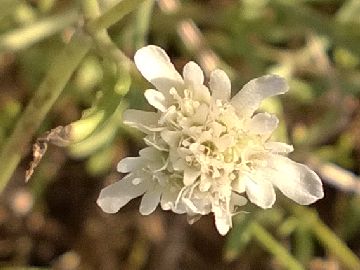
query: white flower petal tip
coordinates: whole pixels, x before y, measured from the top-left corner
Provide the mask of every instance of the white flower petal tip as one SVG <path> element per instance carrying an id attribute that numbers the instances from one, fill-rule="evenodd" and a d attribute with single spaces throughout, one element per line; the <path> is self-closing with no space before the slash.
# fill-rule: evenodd
<path id="1" fill-rule="evenodd" d="M 159 121 L 159 117 L 157 113 L 138 110 L 132 109 L 127 109 L 123 114 L 123 123 L 132 127 L 136 128 L 145 133 L 148 133 L 157 130 L 159 130 L 158 121 Z"/>
<path id="2" fill-rule="evenodd" d="M 232 98 L 231 102 L 241 116 L 246 117 L 251 116 L 259 107 L 262 101 L 266 98 L 277 95 L 283 94 L 289 90 L 288 84 L 285 79 L 277 75 L 266 75 L 256 79 L 254 79 L 249 82 Z"/>
<path id="3" fill-rule="evenodd" d="M 278 155 L 273 155 L 271 160 L 269 162 L 269 166 L 275 170 L 273 173 L 274 178 L 273 180 L 273 184 L 278 187 L 283 194 L 289 198 L 302 205 L 307 205 L 311 204 L 324 197 L 324 193 L 322 184 L 321 180 L 317 174 L 309 168 L 303 164 L 297 163 L 285 157 Z"/>
<path id="4" fill-rule="evenodd" d="M 163 49 L 157 46 L 149 45 L 138 50 L 134 56 L 134 60 L 137 67 L 143 76 L 151 83 L 160 91 L 164 93 L 168 92 L 172 87 L 181 87 L 183 84 L 183 80 L 179 73 L 176 70 L 174 66 L 171 62 L 169 57 Z"/>
<path id="5" fill-rule="evenodd" d="M 218 231 L 220 235 L 224 236 L 229 232 L 230 228 L 231 227 L 226 224 L 222 224 L 224 223 L 217 222 L 216 225 L 217 231 Z"/>
<path id="6" fill-rule="evenodd" d="M 307 166 L 300 164 L 297 165 L 304 168 L 300 169 L 304 171 L 302 175 L 303 179 L 303 182 L 307 183 L 308 187 L 304 189 L 309 193 L 301 199 L 296 200 L 298 203 L 304 205 L 308 205 L 313 203 L 324 197 L 324 193 L 323 186 L 321 180 L 317 174 L 309 168 Z"/>
<path id="7" fill-rule="evenodd" d="M 231 217 L 223 213 L 217 213 L 217 211 L 215 211 L 215 224 L 216 228 L 220 235 L 224 236 L 227 234 L 231 227 L 232 226 L 231 221 Z"/>
<path id="8" fill-rule="evenodd" d="M 212 71 L 210 75 L 210 79 L 209 83 L 210 89 L 212 93 L 212 97 L 215 99 L 219 99 L 222 100 L 227 101 L 230 99 L 231 93 L 231 83 L 229 78 L 226 73 L 223 70 L 217 69 L 213 71 Z"/>
<path id="9" fill-rule="evenodd" d="M 160 201 L 161 194 L 161 190 L 158 188 L 151 191 L 146 192 L 143 196 L 141 202 L 140 206 L 139 211 L 142 215 L 148 215 L 154 212 Z"/>
<path id="10" fill-rule="evenodd" d="M 251 120 L 249 124 L 249 131 L 256 134 L 262 134 L 271 133 L 277 128 L 279 121 L 277 117 L 268 113 L 259 113 L 257 114 L 251 118 Z"/>
<path id="11" fill-rule="evenodd" d="M 196 63 L 190 62 L 184 66 L 183 77 L 176 71 L 165 51 L 159 47 L 150 45 L 139 50 L 135 55 L 135 63 L 141 73 L 156 88 L 146 90 L 144 94 L 148 102 L 155 108 L 156 113 L 130 109 L 123 113 L 123 122 L 147 134 L 144 139 L 147 147 L 139 151 L 139 157 L 127 157 L 120 161 L 117 167 L 118 171 L 127 174 L 122 180 L 103 189 L 97 201 L 98 205 L 107 213 L 115 213 L 131 200 L 142 195 L 139 211 L 142 215 L 149 215 L 160 205 L 163 210 L 169 210 L 179 214 L 187 214 L 189 223 L 193 223 L 203 215 L 214 214 L 216 228 L 221 235 L 226 235 L 232 226 L 232 217 L 241 211 L 242 207 L 248 202 L 252 203 L 264 209 L 272 207 L 276 199 L 275 188 L 279 189 L 283 194 L 298 203 L 305 205 L 312 203 L 324 196 L 322 185 L 319 177 L 306 166 L 288 159 L 286 155 L 294 150 L 292 146 L 281 142 L 271 141 L 271 135 L 278 125 L 279 120 L 275 116 L 265 112 L 253 115 L 265 98 L 285 93 L 289 89 L 284 79 L 276 75 L 268 75 L 250 81 L 231 99 L 231 82 L 223 70 L 216 70 L 211 73 L 208 88 L 204 83 L 204 73 Z"/>
<path id="12" fill-rule="evenodd" d="M 194 62 L 190 61 L 184 66 L 183 71 L 183 75 L 185 83 L 192 86 L 201 85 L 204 83 L 204 75 L 202 70 L 199 65 Z"/>
<path id="13" fill-rule="evenodd" d="M 167 108 L 166 105 L 166 99 L 164 95 L 160 92 L 153 89 L 149 89 L 145 91 L 144 95 L 145 97 L 149 103 L 151 105 L 155 108 L 162 112 L 165 112 Z"/>
<path id="14" fill-rule="evenodd" d="M 286 154 L 290 153 L 294 151 L 294 147 L 285 143 L 279 142 L 266 142 L 264 146 L 266 147 L 264 148 L 274 153 L 281 154 Z"/>
<path id="15" fill-rule="evenodd" d="M 111 194 L 108 190 L 104 189 L 100 192 L 100 193 L 99 197 L 96 202 L 99 207 L 106 213 L 111 214 L 118 212 L 123 204 L 123 200 Z"/>
<path id="16" fill-rule="evenodd" d="M 137 157 L 128 157 L 123 159 L 118 163 L 117 167 L 117 171 L 123 173 L 128 173 L 138 168 L 140 168 L 143 162 L 143 161 L 141 158 Z"/>
<path id="17" fill-rule="evenodd" d="M 255 204 L 264 209 L 271 208 L 275 202 L 276 198 L 275 192 L 272 183 L 266 180 L 264 180 L 260 178 L 259 177 L 256 181 L 250 180 L 249 179 L 246 183 L 246 194 L 247 194 L 250 201 Z"/>
<path id="18" fill-rule="evenodd" d="M 104 212 L 109 213 L 115 213 L 117 212 L 132 199 L 137 197 L 141 195 L 145 192 L 144 185 L 141 184 L 137 185 L 133 185 L 130 177 L 124 178 L 124 179 L 113 184 L 108 186 L 101 190 L 100 194 L 97 200 L 97 203 Z"/>

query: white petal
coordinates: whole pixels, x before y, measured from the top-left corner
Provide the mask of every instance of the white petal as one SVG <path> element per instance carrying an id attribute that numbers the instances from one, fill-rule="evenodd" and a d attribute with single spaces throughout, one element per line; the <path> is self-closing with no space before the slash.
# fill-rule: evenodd
<path id="1" fill-rule="evenodd" d="M 178 192 L 169 190 L 164 190 L 162 194 L 160 204 L 161 202 L 161 208 L 164 210 L 170 210 L 175 206 L 175 202 L 177 198 Z"/>
<path id="2" fill-rule="evenodd" d="M 237 207 L 246 205 L 248 201 L 245 197 L 238 194 L 234 192 L 232 192 L 231 197 L 230 206 L 230 210 L 231 208 L 232 212 L 235 210 L 236 210 Z"/>
<path id="3" fill-rule="evenodd" d="M 158 126 L 159 115 L 157 113 L 144 111 L 141 110 L 129 109 L 123 113 L 123 120 L 124 124 L 126 124 L 130 126 L 138 129 L 144 132 L 144 133 L 148 133 L 150 131 L 155 131 L 163 129 Z"/>
<path id="4" fill-rule="evenodd" d="M 214 141 L 216 148 L 217 146 L 218 151 L 223 152 L 228 148 L 234 145 L 234 138 L 233 136 L 229 134 L 225 134 L 219 138 L 213 139 L 213 143 Z"/>
<path id="5" fill-rule="evenodd" d="M 245 184 L 246 193 L 250 201 L 255 204 L 262 208 L 271 208 L 274 203 L 276 199 L 275 191 L 271 182 L 264 179 L 262 179 L 255 174 L 253 174 L 250 179 L 249 177 Z"/>
<path id="6" fill-rule="evenodd" d="M 230 217 L 226 214 L 225 210 L 222 210 L 219 205 L 216 210 L 215 208 L 214 210 L 215 220 L 215 224 L 218 231 L 221 235 L 225 236 L 231 227 L 231 217 Z"/>
<path id="7" fill-rule="evenodd" d="M 162 112 L 165 112 L 167 108 L 166 103 L 166 99 L 164 95 L 160 92 L 156 90 L 152 89 L 147 89 L 144 94 L 145 97 L 149 103 L 151 105 L 155 108 Z"/>
<path id="8" fill-rule="evenodd" d="M 173 169 L 177 171 L 182 171 L 186 169 L 187 167 L 186 162 L 181 158 L 178 159 L 174 162 L 172 162 Z M 174 158 L 176 158 L 176 154 L 174 152 Z"/>
<path id="9" fill-rule="evenodd" d="M 169 158 L 171 165 L 172 163 L 173 168 L 176 168 L 176 170 L 182 170 L 186 167 L 184 167 L 185 163 L 183 163 L 179 164 L 180 168 L 176 167 L 177 164 L 176 163 L 180 160 L 182 160 L 177 150 L 177 148 L 173 147 L 171 147 L 169 151 Z"/>
<path id="10" fill-rule="evenodd" d="M 177 131 L 171 131 L 166 129 L 166 130 L 161 131 L 161 137 L 169 146 L 176 147 L 178 146 L 181 138 L 181 132 Z"/>
<path id="11" fill-rule="evenodd" d="M 238 194 L 234 192 L 232 192 L 231 197 L 231 201 L 233 205 L 242 206 L 246 205 L 248 201 L 245 197 Z"/>
<path id="12" fill-rule="evenodd" d="M 153 133 L 148 134 L 144 139 L 146 145 L 151 146 L 160 151 L 167 151 L 168 147 L 165 142 L 161 139 L 160 135 L 157 133 L 151 132 Z"/>
<path id="13" fill-rule="evenodd" d="M 231 84 L 230 80 L 225 72 L 219 69 L 215 69 L 217 70 L 212 71 L 210 75 L 210 79 L 209 83 L 210 89 L 212 93 L 212 97 L 215 99 L 219 99 L 222 100 L 227 101 L 230 99 L 231 93 Z"/>
<path id="14" fill-rule="evenodd" d="M 210 92 L 208 88 L 204 85 L 200 84 L 193 88 L 193 99 L 198 101 L 203 102 L 207 104 L 209 104 L 210 100 Z"/>
<path id="15" fill-rule="evenodd" d="M 194 86 L 203 84 L 204 80 L 204 75 L 202 70 L 199 65 L 192 61 L 190 61 L 184 66 L 183 70 L 183 74 L 184 80 L 186 85 Z"/>
<path id="16" fill-rule="evenodd" d="M 290 153 L 294 151 L 294 149 L 292 145 L 289 145 L 285 143 L 279 142 L 268 142 L 264 144 L 265 148 L 265 149 L 269 150 L 273 153 L 278 153 L 282 154 L 282 153 L 286 154 Z"/>
<path id="17" fill-rule="evenodd" d="M 139 211 L 142 215 L 148 215 L 152 213 L 156 208 L 158 205 L 160 201 L 161 191 L 161 189 L 159 185 L 156 185 L 154 189 L 146 191 L 142 198 L 140 206 Z"/>
<path id="18" fill-rule="evenodd" d="M 279 120 L 278 121 L 277 117 L 268 113 L 259 113 L 254 116 L 251 119 L 248 127 L 250 132 L 254 134 L 270 134 L 277 128 Z"/>
<path id="19" fill-rule="evenodd" d="M 144 164 L 144 160 L 140 157 L 126 157 L 119 162 L 117 166 L 117 171 L 118 171 L 122 173 L 128 173 L 137 169 L 141 168 Z"/>
<path id="20" fill-rule="evenodd" d="M 148 160 L 153 161 L 157 159 L 161 156 L 161 152 L 155 148 L 151 146 L 149 147 L 144 148 L 139 151 L 139 155 L 143 158 Z"/>
<path id="21" fill-rule="evenodd" d="M 182 198 L 182 201 L 186 206 L 191 213 L 198 213 L 198 209 L 197 208 L 192 201 L 188 198 Z"/>
<path id="22" fill-rule="evenodd" d="M 212 178 L 209 177 L 204 174 L 202 174 L 200 180 L 199 189 L 201 192 L 205 192 L 209 190 L 212 184 Z"/>
<path id="23" fill-rule="evenodd" d="M 320 199 L 324 196 L 322 184 L 320 179 L 317 174 L 306 166 L 302 164 L 297 163 L 293 161 L 288 158 L 278 155 L 271 155 L 271 157 L 268 161 L 268 166 L 276 171 L 270 172 L 272 171 L 265 172 L 270 176 L 272 176 L 271 179 L 274 185 L 278 187 L 282 193 L 299 204 L 306 205 L 310 204 Z"/>
<path id="24" fill-rule="evenodd" d="M 288 91 L 288 86 L 286 82 L 282 77 L 275 75 L 267 75 L 259 78 L 254 79 L 249 82 L 231 99 L 231 103 L 236 109 L 238 114 L 243 117 L 250 117 L 259 107 L 261 103 L 265 98 L 277 95 L 282 94 Z"/>
<path id="25" fill-rule="evenodd" d="M 210 123 L 209 127 L 210 126 L 212 130 L 212 136 L 215 137 L 220 137 L 221 134 L 226 132 L 226 127 L 224 125 L 214 121 L 215 122 Z"/>
<path id="26" fill-rule="evenodd" d="M 236 179 L 232 182 L 232 190 L 238 193 L 242 193 L 245 192 L 245 183 L 246 179 L 243 177 L 238 177 L 240 178 Z"/>
<path id="27" fill-rule="evenodd" d="M 138 50 L 134 56 L 134 60 L 137 67 L 143 76 L 159 90 L 167 96 L 169 90 L 173 87 L 178 88 L 182 88 L 183 84 L 183 80 L 179 73 L 176 70 L 165 51 L 161 48 L 153 45 L 149 45 Z"/>
<path id="28" fill-rule="evenodd" d="M 101 190 L 100 194 L 97 200 L 97 204 L 101 207 L 104 212 L 109 213 L 115 213 L 132 199 L 137 197 L 141 195 L 146 191 L 147 185 L 146 181 L 142 181 L 142 182 L 136 185 L 132 185 L 133 176 L 129 175 L 130 176 L 125 177 L 121 180 L 113 184 L 108 186 Z"/>
<path id="29" fill-rule="evenodd" d="M 201 220 L 199 219 L 203 216 L 199 214 L 193 214 L 189 215 L 188 213 L 187 218 L 187 220 L 188 224 L 192 225 L 193 224 L 199 220 Z"/>
<path id="30" fill-rule="evenodd" d="M 196 192 L 195 191 L 196 195 L 192 196 L 191 200 L 194 205 L 196 208 L 196 213 L 203 215 L 206 215 L 210 213 L 212 208 L 211 203 L 211 199 L 209 194 L 207 193 L 202 193 Z"/>
<path id="31" fill-rule="evenodd" d="M 160 151 L 156 148 L 152 146 L 141 149 L 139 152 L 140 157 L 144 159 L 143 166 L 142 165 L 143 169 L 145 167 L 154 173 L 160 171 L 165 170 L 168 164 L 166 159 L 164 158 L 163 157 L 162 152 Z"/>
<path id="32" fill-rule="evenodd" d="M 187 166 L 184 171 L 184 177 L 183 181 L 185 186 L 187 186 L 192 185 L 201 173 L 200 169 L 192 168 Z"/>
<path id="33" fill-rule="evenodd" d="M 204 103 L 202 103 L 197 109 L 195 113 L 192 117 L 192 120 L 193 124 L 198 125 L 203 125 L 207 119 L 208 117 L 209 111 L 209 107 Z"/>

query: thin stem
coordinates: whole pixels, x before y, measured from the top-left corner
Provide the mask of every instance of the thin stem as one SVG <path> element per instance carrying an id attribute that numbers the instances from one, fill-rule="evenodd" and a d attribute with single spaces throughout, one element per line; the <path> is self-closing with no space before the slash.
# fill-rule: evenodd
<path id="1" fill-rule="evenodd" d="M 145 0 L 123 0 L 117 4 L 112 8 L 101 16 L 94 20 L 89 23 L 88 28 L 92 30 L 90 31 L 96 32 L 102 29 L 104 29 L 108 28 L 114 24 L 118 21 L 123 17 L 136 8 L 139 4 L 143 2 Z"/>
<path id="2" fill-rule="evenodd" d="M 276 241 L 271 234 L 270 234 L 261 226 L 257 223 L 253 221 L 252 225 L 252 233 L 254 238 L 270 253 L 285 267 L 292 270 L 304 270 L 305 268 L 288 252 L 286 248 L 285 248 Z"/>
<path id="3" fill-rule="evenodd" d="M 76 22 L 78 15 L 76 10 L 70 10 L 65 13 L 52 16 L 38 21 L 26 27 L 17 29 L 11 32 L 4 34 L 0 36 L 0 51 L 15 51 L 27 48 L 33 44 L 55 33 Z"/>
<path id="4" fill-rule="evenodd" d="M 103 59 L 103 68 L 104 74 L 102 90 L 102 96 L 92 110 L 92 113 L 70 124 L 70 131 L 69 138 L 72 145 L 71 150 L 72 154 L 77 156 L 82 155 L 89 154 L 103 144 L 105 140 L 98 140 L 99 134 L 104 134 L 109 133 L 113 134 L 113 126 L 110 120 L 120 114 L 121 110 L 118 109 L 122 98 L 129 88 L 130 82 L 130 77 L 127 71 L 131 67 L 132 63 L 112 41 L 108 34 L 106 28 L 93 33 L 89 28 L 88 31 L 92 38 L 96 46 L 97 52 Z M 100 9 L 97 0 L 82 0 L 80 3 L 85 19 L 85 27 L 87 27 L 87 22 L 96 19 L 100 14 Z M 119 91 L 121 86 L 124 91 Z M 109 134 L 108 142 L 111 142 Z M 95 141 L 91 139 L 96 137 Z"/>
<path id="5" fill-rule="evenodd" d="M 305 225 L 303 223 L 299 223 L 294 233 L 295 233 L 295 248 L 294 253 L 296 258 L 304 265 L 308 265 L 309 262 L 313 255 L 313 248 L 314 250 L 312 235 L 309 228 Z"/>
<path id="6" fill-rule="evenodd" d="M 141 4 L 136 13 L 136 18 L 135 16 L 136 21 L 135 23 L 134 40 L 135 48 L 138 49 L 142 47 L 146 44 L 146 41 L 149 29 L 151 17 L 152 12 L 154 4 L 154 0 L 146 0 L 145 2 Z"/>
<path id="7" fill-rule="evenodd" d="M 320 220 L 316 212 L 305 208 L 300 206 L 290 206 L 289 209 L 299 220 L 308 224 L 308 229 L 309 227 L 321 243 L 333 254 L 348 268 L 353 270 L 360 269 L 360 260 L 332 230 L 325 224 Z"/>
<path id="8" fill-rule="evenodd" d="M 41 124 L 46 115 L 64 88 L 76 68 L 90 48 L 91 42 L 84 34 L 76 33 L 70 42 L 56 58 L 47 74 L 36 93 L 29 103 L 19 119 L 13 132 L 8 140 L 5 144 L 0 154 L 0 192 L 2 191 L 18 164 L 22 156 L 24 150 L 30 141 L 32 136 Z"/>
<path id="9" fill-rule="evenodd" d="M 127 58 L 125 54 L 114 44 L 108 34 L 106 29 L 97 29 L 92 27 L 92 22 L 96 22 L 98 18 L 106 16 L 107 12 L 102 16 L 100 16 L 100 9 L 97 0 L 84 0 L 80 2 L 84 15 L 87 22 L 85 27 L 88 31 L 96 45 L 97 48 L 103 57 L 115 62 L 119 69 L 129 69 L 133 64 L 131 60 Z M 127 12 L 132 10 L 128 7 Z M 121 17 L 124 15 L 120 14 L 119 16 Z M 121 3 L 125 1 L 119 2 Z"/>
<path id="10" fill-rule="evenodd" d="M 50 109 L 64 88 L 71 76 L 82 59 L 90 49 L 91 43 L 87 36 L 77 33 L 56 59 L 37 91 L 32 98 L 17 123 L 13 132 L 5 144 L 0 154 L 0 192 L 3 190 L 21 159 L 24 150 L 30 141 L 33 135 L 41 124 Z M 137 5 L 144 0 L 123 0 L 101 16 L 92 21 L 90 29 L 95 32 L 108 27 L 115 23 L 128 13 L 135 9 Z"/>

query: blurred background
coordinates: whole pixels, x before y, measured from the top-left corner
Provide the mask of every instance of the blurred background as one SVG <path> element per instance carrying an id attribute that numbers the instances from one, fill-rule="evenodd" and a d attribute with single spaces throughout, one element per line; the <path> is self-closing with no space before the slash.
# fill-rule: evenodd
<path id="1" fill-rule="evenodd" d="M 360 111 L 359 107 L 360 83 L 360 0 L 184 0 L 132 1 L 131 8 L 123 7 L 125 17 L 107 23 L 100 39 L 96 34 L 98 24 L 90 24 L 97 17 L 117 9 L 119 0 L 81 1 L 56 0 L 0 0 L 0 153 L 1 192 L 0 201 L 0 269 L 98 269 L 102 270 L 125 269 L 207 269 L 360 269 L 360 178 Z M 274 208 L 265 211 L 252 206 L 250 213 L 234 217 L 234 227 L 226 237 L 221 237 L 215 229 L 213 216 L 207 216 L 190 226 L 183 215 L 158 210 L 149 216 L 141 216 L 138 211 L 139 199 L 133 200 L 115 215 L 104 214 L 95 203 L 102 187 L 120 179 L 122 175 L 115 171 L 117 162 L 125 156 L 135 156 L 144 145 L 142 134 L 123 125 L 121 119 L 122 111 L 128 107 L 152 110 L 143 97 L 143 91 L 149 86 L 129 61 L 136 50 L 147 44 L 157 44 L 166 50 L 179 71 L 189 59 L 198 62 L 207 74 L 216 67 L 224 69 L 231 76 L 234 94 L 250 79 L 269 73 L 280 74 L 288 80 L 291 91 L 284 96 L 264 102 L 263 108 L 276 114 L 282 120 L 275 137 L 295 146 L 292 158 L 309 166 L 322 177 L 326 197 L 310 207 L 297 206 L 278 193 L 278 200 Z M 4 173 L 9 166 L 17 167 L 9 181 Z M 31 166 L 35 169 L 28 171 L 29 182 L 25 183 L 25 173 Z M 19 164 L 11 159 L 15 154 L 22 160 Z M 32 107 L 24 112 L 29 102 Z M 36 150 L 33 158 L 32 144 Z"/>

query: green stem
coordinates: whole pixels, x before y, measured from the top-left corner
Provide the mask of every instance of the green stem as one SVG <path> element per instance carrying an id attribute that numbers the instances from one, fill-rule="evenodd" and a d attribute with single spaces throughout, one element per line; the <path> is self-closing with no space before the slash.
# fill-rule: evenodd
<path id="1" fill-rule="evenodd" d="M 133 65 L 132 61 L 128 59 L 124 53 L 114 44 L 108 34 L 107 29 L 97 29 L 92 27 L 92 22 L 95 22 L 98 18 L 103 17 L 108 13 L 100 17 L 100 9 L 97 0 L 84 0 L 80 2 L 84 15 L 87 22 L 85 27 L 88 31 L 96 45 L 97 49 L 104 58 L 109 60 L 117 65 L 119 69 L 128 69 Z M 133 10 L 127 7 L 127 11 Z M 120 14 L 118 15 L 121 17 L 124 15 Z"/>
<path id="2" fill-rule="evenodd" d="M 142 47 L 146 44 L 146 41 L 149 29 L 151 17 L 152 12 L 154 4 L 154 0 L 146 0 L 145 2 L 141 4 L 136 13 L 136 17 L 135 18 L 136 22 L 135 23 L 134 40 L 135 48 L 138 49 Z"/>
<path id="3" fill-rule="evenodd" d="M 308 265 L 308 264 L 312 257 L 314 248 L 313 243 L 312 235 L 309 228 L 307 226 L 300 222 L 297 227 L 294 233 L 295 233 L 295 248 L 294 253 L 296 258 L 304 265 Z"/>
<path id="4" fill-rule="evenodd" d="M 280 263 L 285 267 L 288 269 L 295 270 L 304 270 L 305 268 L 281 245 L 274 239 L 272 235 L 267 232 L 262 226 L 255 222 L 251 224 L 252 228 L 252 233 L 254 238 L 266 249 L 274 256 L 275 256 Z"/>
<path id="5" fill-rule="evenodd" d="M 77 33 L 70 42 L 56 58 L 47 74 L 36 93 L 32 98 L 18 121 L 14 130 L 10 137 L 5 144 L 0 154 L 0 192 L 2 191 L 18 164 L 22 156 L 24 150 L 30 141 L 32 136 L 41 124 L 46 115 L 64 88 L 77 66 L 89 50 L 91 43 L 89 39 L 82 34 Z"/>
<path id="6" fill-rule="evenodd" d="M 89 21 L 88 27 L 92 32 L 96 32 L 102 29 L 104 29 L 108 28 L 114 24 L 130 12 L 135 9 L 137 6 L 145 0 L 123 0 L 117 4 L 112 8 L 101 16 L 94 20 L 90 22 Z"/>
<path id="7" fill-rule="evenodd" d="M 308 229 L 309 227 L 321 243 L 333 254 L 349 269 L 357 270 L 360 269 L 360 260 L 336 234 L 325 224 L 320 220 L 316 212 L 305 208 L 300 206 L 292 206 L 288 209 L 300 220 L 308 224 Z"/>
<path id="8" fill-rule="evenodd" d="M 0 51 L 15 51 L 27 48 L 33 44 L 55 33 L 76 22 L 78 15 L 75 10 L 70 10 L 63 14 L 56 15 L 43 19 L 23 28 L 17 29 L 11 32 L 4 34 L 0 36 Z"/>
<path id="9" fill-rule="evenodd" d="M 21 159 L 24 150 L 30 141 L 33 135 L 41 124 L 50 109 L 64 88 L 71 76 L 82 59 L 90 49 L 91 43 L 89 39 L 85 36 L 80 34 L 76 34 L 68 45 L 64 49 L 62 53 L 56 58 L 52 66 L 37 91 L 32 98 L 17 123 L 14 130 L 0 152 L 0 192 L 3 190 Z M 115 23 L 128 13 L 135 9 L 137 5 L 144 0 L 124 0 L 90 23 L 92 31 L 96 32 L 101 29 L 106 28 Z"/>

